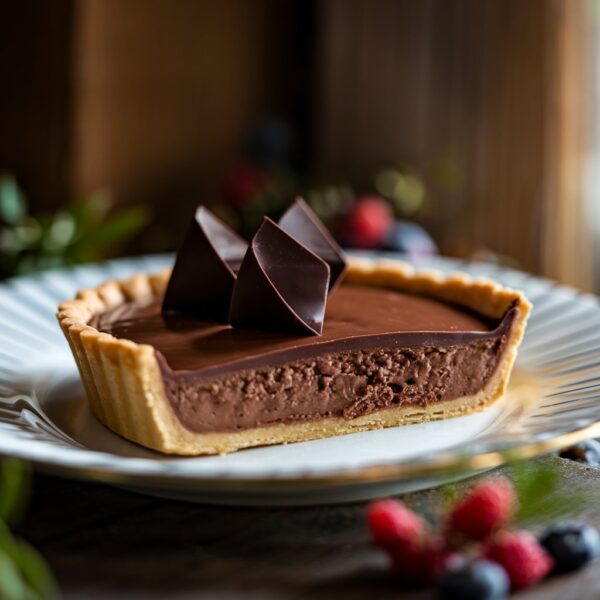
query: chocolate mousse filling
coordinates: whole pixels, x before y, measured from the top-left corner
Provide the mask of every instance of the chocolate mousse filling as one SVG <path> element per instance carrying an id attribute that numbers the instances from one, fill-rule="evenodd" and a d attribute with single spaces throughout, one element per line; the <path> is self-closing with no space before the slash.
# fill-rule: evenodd
<path id="1" fill-rule="evenodd" d="M 241 329 L 189 316 L 161 314 L 161 298 L 146 302 L 124 303 L 94 317 L 89 324 L 114 336 L 154 346 L 168 399 L 181 423 L 189 430 L 200 433 L 236 431 L 274 424 L 335 417 L 351 419 L 382 409 L 403 406 L 423 406 L 473 395 L 482 390 L 493 375 L 505 349 L 516 308 L 510 308 L 500 321 L 493 321 L 464 309 L 429 298 L 380 288 L 344 284 L 329 298 L 322 335 L 318 337 Z"/>

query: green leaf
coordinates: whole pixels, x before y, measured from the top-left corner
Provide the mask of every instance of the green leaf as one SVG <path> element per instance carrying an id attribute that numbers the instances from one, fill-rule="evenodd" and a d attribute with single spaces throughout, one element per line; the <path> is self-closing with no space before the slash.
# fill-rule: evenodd
<path id="1" fill-rule="evenodd" d="M 526 509 L 530 506 L 549 496 L 557 489 L 560 479 L 560 472 L 556 467 L 548 463 L 541 464 L 537 463 L 516 462 L 511 464 L 510 469 L 512 477 L 519 499 L 522 511 Z"/>
<path id="2" fill-rule="evenodd" d="M 143 207 L 135 207 L 120 212 L 103 222 L 99 224 L 87 233 L 82 239 L 77 242 L 76 250 L 88 254 L 92 251 L 97 251 L 111 243 L 115 243 L 124 239 L 131 235 L 147 223 L 148 219 L 148 211 Z"/>
<path id="3" fill-rule="evenodd" d="M 556 463 L 549 461 L 535 463 L 521 461 L 510 463 L 509 468 L 519 499 L 519 509 L 515 519 L 520 522 L 529 524 L 544 523 L 577 513 L 589 506 L 596 505 L 600 499 L 599 495 L 580 489 L 561 489 L 560 483 L 562 475 L 559 467 Z"/>
<path id="4" fill-rule="evenodd" d="M 41 267 L 41 258 L 39 254 L 35 253 L 23 253 L 19 256 L 14 269 L 16 275 L 22 275 L 34 272 L 39 271 Z"/>
<path id="5" fill-rule="evenodd" d="M 42 236 L 42 230 L 38 221 L 29 217 L 21 224 L 12 228 L 20 243 L 25 247 L 31 247 L 36 245 L 40 240 Z"/>
<path id="6" fill-rule="evenodd" d="M 52 222 L 43 241 L 43 245 L 44 249 L 50 252 L 55 252 L 61 250 L 71 243 L 76 233 L 76 224 L 74 218 L 70 213 L 61 211 L 55 214 Z"/>
<path id="7" fill-rule="evenodd" d="M 13 227 L 0 228 L 0 253 L 13 255 L 19 253 L 23 248 L 23 244 L 21 240 Z"/>
<path id="8" fill-rule="evenodd" d="M 78 231 L 86 231 L 95 224 L 99 223 L 105 218 L 113 204 L 113 200 L 109 192 L 104 190 L 100 190 L 95 192 L 83 201 L 73 204 L 69 207 L 69 211 L 75 220 Z"/>
<path id="9" fill-rule="evenodd" d="M 4 558 L 4 564 L 11 578 L 11 586 L 14 585 L 15 575 L 20 579 L 21 585 L 18 589 L 21 595 L 16 598 L 36 600 L 58 598 L 58 588 L 54 578 L 44 560 L 35 549 L 25 542 L 14 538 L 4 523 L 0 522 L 0 553 Z M 4 598 L 1 585 L 0 586 L 0 598 Z"/>
<path id="10" fill-rule="evenodd" d="M 4 600 L 22 600 L 28 596 L 28 591 L 25 583 L 18 568 L 10 556 L 0 548 L 0 597 Z"/>
<path id="11" fill-rule="evenodd" d="M 27 203 L 25 198 L 14 177 L 6 174 L 0 176 L 0 219 L 11 225 L 16 225 L 21 223 L 25 218 L 27 214 Z"/>
<path id="12" fill-rule="evenodd" d="M 17 521 L 29 499 L 31 481 L 30 478 L 30 469 L 27 464 L 17 460 L 7 458 L 0 461 L 0 518 L 6 522 L 13 523 Z"/>
<path id="13" fill-rule="evenodd" d="M 0 177 L 0 278 L 100 259 L 106 255 L 106 249 L 130 236 L 148 222 L 148 211 L 143 207 L 135 207 L 108 215 L 113 203 L 110 193 L 100 190 L 81 202 L 68 205 L 53 214 L 42 214 L 35 217 L 28 216 L 26 201 L 12 176 Z"/>
<path id="14" fill-rule="evenodd" d="M 459 498 L 459 494 L 457 486 L 455 483 L 448 483 L 443 486 L 441 490 L 441 497 L 443 508 L 447 509 L 452 506 L 457 502 Z"/>
<path id="15" fill-rule="evenodd" d="M 18 553 L 17 564 L 23 577 L 29 588 L 35 592 L 41 598 L 55 598 L 59 595 L 56 583 L 50 570 L 41 556 L 36 550 L 24 541 L 19 540 L 14 542 Z"/>

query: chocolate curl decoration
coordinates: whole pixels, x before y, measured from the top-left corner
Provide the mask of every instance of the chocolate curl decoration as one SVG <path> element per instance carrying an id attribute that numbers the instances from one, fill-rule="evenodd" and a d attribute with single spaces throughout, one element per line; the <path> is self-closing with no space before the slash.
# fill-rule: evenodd
<path id="1" fill-rule="evenodd" d="M 346 260 L 343 251 L 323 224 L 302 198 L 298 197 L 279 220 L 279 226 L 294 238 L 301 243 L 327 263 L 330 268 L 330 275 L 329 290 L 334 289 L 339 282 L 346 268 Z"/>
<path id="2" fill-rule="evenodd" d="M 270 219 L 266 217 L 253 238 L 240 268 L 231 299 L 229 321 L 232 327 L 291 332 L 312 335 L 321 335 L 322 331 L 330 274 L 330 269 L 327 263 L 292 237 Z"/>
<path id="3" fill-rule="evenodd" d="M 247 248 L 247 243 L 226 225 L 204 207 L 199 206 L 178 251 L 170 279 L 165 294 L 162 307 L 163 312 L 176 312 L 227 323 L 231 296 L 236 278 L 236 274 Z"/>

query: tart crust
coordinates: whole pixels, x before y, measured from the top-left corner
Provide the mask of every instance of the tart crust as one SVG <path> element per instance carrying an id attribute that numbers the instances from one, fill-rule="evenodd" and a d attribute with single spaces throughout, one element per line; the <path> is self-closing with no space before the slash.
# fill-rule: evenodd
<path id="1" fill-rule="evenodd" d="M 75 358 L 93 412 L 102 423 L 125 438 L 164 453 L 184 455 L 222 454 L 248 447 L 303 441 L 368 430 L 460 416 L 482 409 L 496 401 L 505 391 L 531 308 L 530 304 L 521 292 L 507 288 L 487 279 L 474 279 L 462 273 L 447 275 L 431 270 L 416 271 L 405 262 L 390 260 L 351 259 L 343 282 L 374 286 L 421 294 L 459 305 L 491 318 L 500 319 L 511 306 L 516 306 L 516 314 L 509 331 L 509 338 L 496 370 L 484 388 L 476 394 L 423 407 L 401 406 L 381 410 L 350 420 L 339 417 L 329 417 L 313 421 L 275 424 L 234 432 L 196 433 L 184 427 L 175 414 L 166 396 L 159 366 L 152 346 L 118 338 L 87 325 L 94 315 L 128 301 L 149 299 L 163 293 L 169 278 L 169 270 L 157 275 L 137 274 L 125 281 L 109 280 L 97 288 L 78 292 L 76 298 L 60 305 L 57 317 Z"/>

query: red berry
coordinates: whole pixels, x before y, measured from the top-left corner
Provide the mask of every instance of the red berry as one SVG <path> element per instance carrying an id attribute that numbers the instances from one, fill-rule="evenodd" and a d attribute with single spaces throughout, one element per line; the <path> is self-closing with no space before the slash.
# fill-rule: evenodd
<path id="1" fill-rule="evenodd" d="M 376 544 L 384 548 L 401 545 L 410 544 L 425 534 L 426 527 L 423 519 L 407 508 L 401 501 L 389 499 L 372 502 L 367 510 L 367 523 L 373 539 Z"/>
<path id="2" fill-rule="evenodd" d="M 444 547 L 441 541 L 433 539 L 429 536 L 425 521 L 398 501 L 389 499 L 375 502 L 369 506 L 367 514 L 368 525 L 375 543 L 386 551 L 390 558 L 393 570 L 402 582 L 413 585 L 419 585 L 431 583 L 439 573 L 443 571 L 446 565 L 446 561 L 450 554 Z"/>
<path id="3" fill-rule="evenodd" d="M 514 489 L 509 481 L 503 478 L 492 481 L 485 482 L 474 487 L 467 497 L 457 503 L 450 513 L 446 525 L 447 535 L 458 536 L 474 540 L 483 540 L 508 522 L 515 512 L 517 505 L 517 499 Z"/>
<path id="4" fill-rule="evenodd" d="M 439 575 L 444 572 L 452 560 L 456 558 L 456 554 L 445 548 L 441 540 L 431 539 L 426 536 L 419 539 L 415 539 L 411 543 L 388 548 L 388 553 L 390 557 L 393 571 L 402 582 L 412 585 L 423 585 L 432 584 Z"/>
<path id="5" fill-rule="evenodd" d="M 266 173 L 261 169 L 252 165 L 243 165 L 233 170 L 228 174 L 224 183 L 224 187 L 223 192 L 227 200 L 234 206 L 240 206 L 253 199 L 266 185 L 268 181 Z"/>
<path id="6" fill-rule="evenodd" d="M 346 218 L 343 229 L 344 237 L 348 243 L 356 247 L 365 248 L 374 248 L 380 246 L 394 223 L 392 210 L 389 204 L 379 196 L 363 196 L 356 201 Z"/>
<path id="7" fill-rule="evenodd" d="M 524 531 L 506 532 L 500 534 L 485 548 L 484 553 L 486 557 L 500 564 L 507 572 L 513 589 L 518 589 L 530 586 L 542 579 L 551 571 L 554 565 L 554 561 L 530 532 Z"/>

